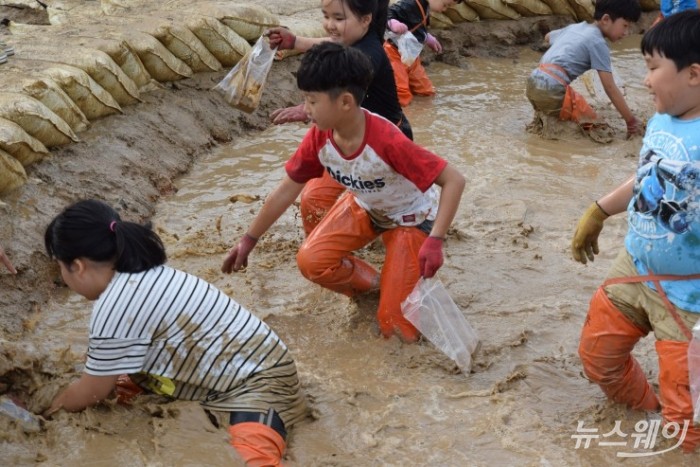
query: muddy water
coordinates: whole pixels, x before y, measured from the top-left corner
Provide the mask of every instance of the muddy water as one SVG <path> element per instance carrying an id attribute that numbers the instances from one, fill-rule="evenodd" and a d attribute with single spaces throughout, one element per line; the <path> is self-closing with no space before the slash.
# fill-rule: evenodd
<path id="1" fill-rule="evenodd" d="M 523 130 L 533 114 L 524 96 L 524 79 L 540 56 L 525 48 L 518 59 L 469 59 L 467 70 L 436 63 L 428 68 L 439 95 L 415 100 L 407 110 L 418 142 L 444 157 L 464 173 L 468 181 L 460 209 L 447 241 L 445 265 L 438 274 L 483 342 L 470 375 L 461 374 L 453 363 L 428 343 L 409 345 L 379 337 L 374 318 L 377 296 L 348 300 L 305 281 L 296 270 L 293 256 L 302 238 L 297 207 L 290 209 L 258 244 L 246 272 L 226 277 L 218 271 L 225 251 L 242 235 L 265 197 L 283 175 L 282 166 L 307 130 L 299 124 L 274 127 L 219 149 L 200 161 L 178 184 L 178 193 L 160 203 L 154 222 L 168 249 L 171 264 L 208 279 L 269 322 L 293 350 L 313 413 L 308 422 L 293 429 L 288 456 L 290 465 L 610 465 L 624 460 L 620 453 L 636 453 L 635 465 L 697 465 L 700 455 L 684 456 L 677 449 L 665 454 L 654 454 L 673 445 L 658 435 L 655 445 L 635 445 L 635 425 L 646 417 L 607 402 L 598 388 L 583 379 L 576 349 L 589 298 L 621 246 L 625 228 L 624 219 L 610 219 L 600 239 L 601 255 L 586 267 L 571 261 L 567 248 L 577 219 L 590 202 L 633 173 L 640 140 L 624 141 L 624 125 L 609 104 L 601 111 L 618 131 L 614 143 L 600 146 L 572 130 L 563 131 L 559 140 L 544 140 Z M 52 465 L 78 460 L 89 466 L 105 460 L 129 459 L 128 465 L 222 465 L 229 455 L 223 432 L 208 428 L 193 404 L 177 403 L 168 405 L 146 404 L 133 409 L 94 409 L 78 416 L 64 416 L 42 451 Z M 625 85 L 628 101 L 635 112 L 648 118 L 653 109 L 641 83 L 645 67 L 637 50 L 639 37 L 630 37 L 615 49 L 614 64 Z M 86 303 L 81 300 L 69 297 L 51 321 L 38 326 L 57 346 L 68 341 L 77 355 L 85 349 Z M 625 444 L 575 446 L 578 423 L 600 435 L 609 433 L 618 421 L 623 434 L 599 439 Z M 635 352 L 655 382 L 656 361 L 650 339 Z M 374 245 L 361 254 L 380 267 L 382 245 Z M 70 450 L 60 441 L 71 434 Z M 606 103 L 605 97 L 590 96 L 596 102 Z"/>

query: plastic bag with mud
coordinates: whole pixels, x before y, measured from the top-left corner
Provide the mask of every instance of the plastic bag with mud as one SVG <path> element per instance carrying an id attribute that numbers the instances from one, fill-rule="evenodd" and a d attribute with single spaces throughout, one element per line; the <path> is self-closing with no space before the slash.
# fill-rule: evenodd
<path id="1" fill-rule="evenodd" d="M 251 113 L 258 107 L 266 80 L 274 58 L 274 50 L 270 48 L 268 41 L 262 35 L 248 54 L 240 60 L 219 84 L 212 88 L 221 93 L 229 104 L 238 109 Z"/>
<path id="2" fill-rule="evenodd" d="M 414 289 L 401 305 L 403 315 L 409 321 L 433 344 L 449 357 L 455 361 L 464 374 L 469 374 L 472 366 L 472 356 L 477 350 L 479 346 L 479 340 L 475 331 L 451 298 L 439 279 L 435 278 L 428 279 L 420 278 Z"/>
<path id="3" fill-rule="evenodd" d="M 392 32 L 387 32 L 387 38 L 391 39 L 397 46 L 403 64 L 407 66 L 411 66 L 421 53 L 423 46 L 413 34 L 410 31 L 399 35 Z"/>

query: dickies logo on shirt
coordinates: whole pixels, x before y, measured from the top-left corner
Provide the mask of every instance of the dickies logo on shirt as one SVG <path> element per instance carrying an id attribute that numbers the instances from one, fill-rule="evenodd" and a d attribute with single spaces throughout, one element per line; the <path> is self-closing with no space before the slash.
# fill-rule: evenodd
<path id="1" fill-rule="evenodd" d="M 327 171 L 335 181 L 348 188 L 355 191 L 377 191 L 385 186 L 385 182 L 383 178 L 379 178 L 372 180 L 363 180 L 360 178 L 355 178 L 351 175 L 345 175 L 338 171 L 334 172 L 330 167 L 326 167 Z"/>

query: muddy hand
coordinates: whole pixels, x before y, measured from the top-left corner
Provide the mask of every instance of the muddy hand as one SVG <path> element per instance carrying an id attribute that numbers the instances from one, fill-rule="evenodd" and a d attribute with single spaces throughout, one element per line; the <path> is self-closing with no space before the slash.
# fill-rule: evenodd
<path id="1" fill-rule="evenodd" d="M 599 253 L 598 240 L 599 235 L 602 230 L 604 222 L 608 216 L 603 211 L 595 201 L 588 208 L 579 221 L 573 237 L 571 247 L 573 259 L 585 265 L 587 260 L 594 261 L 594 255 Z"/>
<path id="2" fill-rule="evenodd" d="M 227 273 L 236 272 L 246 267 L 248 263 L 248 256 L 255 246 L 257 242 L 257 239 L 247 234 L 246 234 L 235 247 L 230 250 L 221 268 L 222 272 Z"/>
<path id="3" fill-rule="evenodd" d="M 308 122 L 309 118 L 307 114 L 304 109 L 304 103 L 297 106 L 280 109 L 273 111 L 270 116 L 273 123 L 276 124 L 281 124 L 293 122 Z"/>
<path id="4" fill-rule="evenodd" d="M 635 117 L 630 120 L 626 121 L 627 133 L 627 139 L 631 138 L 638 135 L 643 135 L 645 131 L 645 126 L 644 122 Z"/>

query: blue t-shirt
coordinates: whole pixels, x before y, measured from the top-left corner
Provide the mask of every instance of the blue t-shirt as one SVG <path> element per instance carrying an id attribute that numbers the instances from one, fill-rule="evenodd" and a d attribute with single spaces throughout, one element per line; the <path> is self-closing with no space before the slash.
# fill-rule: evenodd
<path id="1" fill-rule="evenodd" d="M 661 0 L 660 10 L 664 18 L 676 13 L 687 10 L 692 9 L 697 9 L 698 5 L 696 0 Z"/>
<path id="2" fill-rule="evenodd" d="M 687 275 L 700 273 L 700 118 L 682 121 L 667 114 L 657 114 L 649 121 L 642 147 L 633 196 L 628 207 L 628 221 L 629 227 L 625 242 L 627 250 L 631 255 L 640 274 L 647 274 L 650 270 L 657 274 Z M 700 280 L 683 281 L 662 281 L 661 285 L 673 304 L 685 310 L 700 313 Z M 654 284 L 647 283 L 652 289 Z"/>
<path id="3" fill-rule="evenodd" d="M 612 72 L 612 66 L 609 48 L 601 31 L 596 24 L 582 22 L 549 32 L 549 41 L 552 45 L 541 58 L 540 64 L 554 64 L 564 69 L 568 76 L 563 77 L 568 84 L 590 69 L 607 72 Z M 535 69 L 532 73 L 533 76 L 539 75 L 555 80 L 539 69 Z"/>

